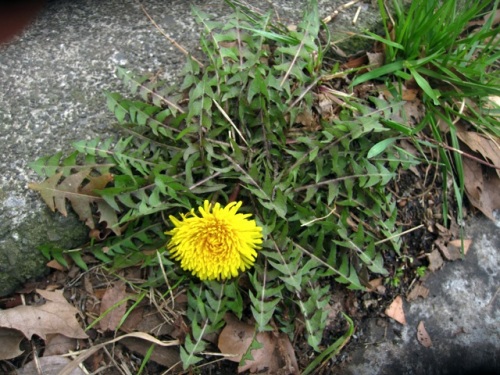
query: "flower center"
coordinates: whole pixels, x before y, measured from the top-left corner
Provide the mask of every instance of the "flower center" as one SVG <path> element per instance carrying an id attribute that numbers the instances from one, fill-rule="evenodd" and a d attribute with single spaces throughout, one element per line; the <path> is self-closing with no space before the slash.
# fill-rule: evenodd
<path id="1" fill-rule="evenodd" d="M 204 247 L 207 251 L 208 255 L 226 255 L 229 249 L 228 244 L 230 240 L 230 231 L 227 224 L 219 220 L 215 220 L 206 226 L 203 236 Z"/>

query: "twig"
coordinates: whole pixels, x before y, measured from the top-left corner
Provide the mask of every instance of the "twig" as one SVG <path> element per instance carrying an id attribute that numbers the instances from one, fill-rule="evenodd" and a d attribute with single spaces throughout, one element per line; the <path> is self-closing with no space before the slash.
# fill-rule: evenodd
<path id="1" fill-rule="evenodd" d="M 308 92 L 314 87 L 315 87 L 318 82 L 321 78 L 321 77 L 322 76 L 318 77 L 305 89 L 293 103 L 289 105 L 287 109 L 285 110 L 284 114 L 288 113 L 305 95 Z"/>
<path id="2" fill-rule="evenodd" d="M 156 251 L 157 258 L 159 266 L 163 276 L 163 278 L 167 286 L 170 296 L 170 298 L 172 309 L 175 309 L 175 299 L 173 293 L 172 287 L 170 285 L 167 275 L 165 271 L 164 265 L 162 261 L 161 256 L 159 251 Z"/>
<path id="3" fill-rule="evenodd" d="M 362 0 L 352 0 L 347 3 L 340 6 L 328 16 L 323 19 L 322 22 L 326 23 L 325 24 L 330 22 L 332 20 L 342 11 L 346 9 L 347 9 Z"/>
<path id="4" fill-rule="evenodd" d="M 301 227 L 307 226 L 315 222 L 326 219 L 327 218 L 335 212 L 336 208 L 335 206 L 328 214 L 322 217 L 316 218 L 312 220 L 301 225 Z"/>
<path id="5" fill-rule="evenodd" d="M 360 13 L 362 8 L 361 6 L 358 6 L 358 8 L 353 18 L 352 23 L 354 25 L 356 24 Z"/>
<path id="6" fill-rule="evenodd" d="M 233 127 L 238 134 L 246 145 L 249 147 L 249 143 L 246 140 L 241 132 L 234 123 L 226 112 L 215 99 L 212 99 L 214 103 L 219 110 L 226 119 Z"/>
<path id="7" fill-rule="evenodd" d="M 199 181 L 190 187 L 189 188 L 190 191 L 201 185 L 202 185 L 206 182 L 214 178 L 215 178 L 221 174 L 221 172 L 217 172 Z"/>
<path id="8" fill-rule="evenodd" d="M 302 38 L 299 46 L 298 47 L 296 54 L 294 56 L 289 68 L 287 70 L 283 78 L 280 83 L 280 87 L 282 87 L 285 82 L 290 74 L 292 69 L 294 66 L 299 54 L 301 51 L 304 45 L 304 39 L 305 41 L 307 34 L 308 36 L 308 30 L 306 30 L 303 37 Z"/>
<path id="9" fill-rule="evenodd" d="M 424 227 L 424 224 L 421 224 L 418 226 L 405 231 L 391 236 L 382 240 L 375 242 L 374 245 L 378 245 L 391 240 L 397 237 L 403 236 L 404 235 L 421 228 Z"/>
<path id="10" fill-rule="evenodd" d="M 166 33 L 154 20 L 147 11 L 142 3 L 141 4 L 139 0 L 136 0 L 139 5 L 144 13 L 148 18 L 150 21 L 164 37 L 185 55 L 190 57 L 190 53 L 173 39 L 169 36 Z M 191 58 L 201 67 L 199 68 L 204 68 L 204 65 L 198 60 L 195 57 L 191 55 Z"/>
<path id="11" fill-rule="evenodd" d="M 239 171 L 243 173 L 255 187 L 259 189 L 260 192 L 270 199 L 268 195 L 253 178 L 249 175 L 247 171 L 238 164 L 234 159 L 227 155 L 224 155 L 224 157 L 234 165 Z"/>
<path id="12" fill-rule="evenodd" d="M 428 141 L 446 149 L 457 153 L 465 157 L 473 160 L 479 163 L 492 168 L 495 169 L 500 170 L 500 166 L 497 166 L 472 155 L 450 146 L 442 142 L 437 142 L 433 139 L 426 136 L 423 137 Z"/>
<path id="13" fill-rule="evenodd" d="M 299 187 L 294 189 L 294 192 L 297 192 L 305 190 L 313 187 L 317 187 L 330 184 L 333 183 L 338 183 L 338 182 L 350 179 L 365 177 L 380 176 L 384 175 L 385 174 L 378 173 L 376 174 L 360 174 L 341 177 L 336 178 L 328 180 L 318 182 L 318 183 L 311 184 Z"/>

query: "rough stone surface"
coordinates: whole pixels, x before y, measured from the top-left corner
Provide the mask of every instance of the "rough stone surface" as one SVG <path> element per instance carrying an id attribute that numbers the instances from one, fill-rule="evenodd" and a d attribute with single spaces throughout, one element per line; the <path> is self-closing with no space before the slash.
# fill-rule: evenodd
<path id="1" fill-rule="evenodd" d="M 21 282 L 44 272 L 43 259 L 36 247 L 50 242 L 64 248 L 72 248 L 84 242 L 86 229 L 72 216 L 66 220 L 48 210 L 38 195 L 26 188 L 28 182 L 41 180 L 28 168 L 28 163 L 42 156 L 51 155 L 60 150 L 68 151 L 73 141 L 110 136 L 113 132 L 114 117 L 107 111 L 103 91 L 127 92 L 113 73 L 117 65 L 124 66 L 139 72 L 150 72 L 174 83 L 186 58 L 158 32 L 141 10 L 139 2 L 132 0 L 80 0 L 53 0 L 48 2 L 39 16 L 22 34 L 0 48 L 0 141 L 2 157 L 0 163 L 0 296 L 9 293 Z M 173 0 L 169 1 L 145 0 L 141 3 L 164 31 L 188 50 L 196 54 L 198 44 L 199 30 L 191 13 L 192 4 L 217 17 L 229 13 L 229 8 L 222 0 L 200 1 Z M 360 23 L 356 26 L 350 25 L 356 6 L 339 14 L 330 25 L 335 25 L 334 38 L 345 38 L 344 30 L 364 29 L 377 20 L 377 13 L 371 5 L 361 1 Z M 305 0 L 277 0 L 270 2 L 261 0 L 250 3 L 258 9 L 269 9 L 271 2 L 284 24 L 290 24 L 299 19 L 306 4 Z M 319 2 L 320 16 L 325 17 L 345 2 L 341 0 Z"/>
<path id="2" fill-rule="evenodd" d="M 467 226 L 467 235 L 472 237 L 473 244 L 465 260 L 445 264 L 444 268 L 428 278 L 425 284 L 431 291 L 427 298 L 403 304 L 408 325 L 402 326 L 385 318 L 375 318 L 366 322 L 366 325 L 357 329 L 357 335 L 361 335 L 348 365 L 335 373 L 342 375 L 394 375 L 398 374 L 413 375 L 445 375 L 500 374 L 500 273 L 499 268 L 500 234 L 497 227 L 485 219 L 473 219 Z M 417 342 L 417 325 L 423 321 L 432 341 L 432 347 L 426 348 Z"/>

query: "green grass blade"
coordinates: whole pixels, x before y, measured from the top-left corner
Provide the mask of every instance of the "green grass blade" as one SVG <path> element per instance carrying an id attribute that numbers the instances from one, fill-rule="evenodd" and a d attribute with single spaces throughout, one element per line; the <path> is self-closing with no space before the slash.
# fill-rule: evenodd
<path id="1" fill-rule="evenodd" d="M 343 313 L 342 312 L 342 316 L 347 320 L 348 325 L 348 329 L 346 333 L 338 339 L 311 362 L 302 373 L 302 375 L 307 375 L 313 373 L 318 367 L 323 361 L 323 363 L 327 361 L 334 356 L 338 354 L 343 347 L 347 344 L 354 333 L 355 328 L 354 323 L 350 317 Z"/>

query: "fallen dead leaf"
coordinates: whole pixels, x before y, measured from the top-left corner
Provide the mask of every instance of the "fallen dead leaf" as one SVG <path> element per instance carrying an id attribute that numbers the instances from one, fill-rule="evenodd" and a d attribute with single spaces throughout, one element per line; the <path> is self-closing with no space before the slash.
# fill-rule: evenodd
<path id="1" fill-rule="evenodd" d="M 4 360 L 16 358 L 24 352 L 19 349 L 19 345 L 24 338 L 24 335 L 20 332 L 18 330 L 5 328 L 0 328 L 0 341 L 3 345 L 0 345 L 0 360 Z"/>
<path id="2" fill-rule="evenodd" d="M 66 354 L 70 352 L 75 350 L 77 346 L 77 340 L 73 338 L 70 338 L 60 334 L 53 335 L 47 335 L 44 347 L 45 347 L 44 356 L 53 356 Z"/>
<path id="3" fill-rule="evenodd" d="M 455 249 L 455 251 L 458 251 L 461 255 L 462 244 L 462 240 L 458 239 L 457 240 L 453 240 L 448 243 L 448 249 Z M 463 242 L 463 252 L 465 256 L 467 254 L 472 243 L 472 239 L 464 239 Z"/>
<path id="4" fill-rule="evenodd" d="M 55 269 L 60 271 L 64 271 L 65 269 L 65 267 L 58 262 L 58 261 L 54 259 L 54 260 L 49 261 L 46 265 L 47 267 Z"/>
<path id="5" fill-rule="evenodd" d="M 132 311 L 119 329 L 125 332 L 130 332 L 137 331 L 149 333 L 158 336 L 170 335 L 171 337 L 175 337 L 172 333 L 176 328 L 173 322 L 167 322 L 163 316 L 155 309 L 149 306 L 139 306 Z"/>
<path id="6" fill-rule="evenodd" d="M 63 294 L 63 290 L 54 290 L 52 291 L 40 289 L 35 289 L 36 292 L 41 296 L 48 301 L 52 301 L 52 302 L 64 304 L 68 304 L 67 300 L 66 299 Z"/>
<path id="7" fill-rule="evenodd" d="M 393 319 L 403 325 L 406 325 L 407 323 L 403 308 L 403 300 L 401 296 L 397 296 L 386 310 L 385 309 L 385 314 L 389 317 Z"/>
<path id="8" fill-rule="evenodd" d="M 443 266 L 444 262 L 438 250 L 436 249 L 431 252 L 432 253 L 426 254 L 429 262 L 428 269 L 432 272 L 434 272 L 439 269 Z"/>
<path id="9" fill-rule="evenodd" d="M 377 278 L 370 281 L 369 282 L 369 287 L 367 287 L 367 291 L 371 292 L 375 292 L 381 295 L 384 295 L 386 291 L 386 289 L 384 285 L 383 284 L 383 279 L 381 278 Z"/>
<path id="10" fill-rule="evenodd" d="M 89 358 L 96 353 L 101 349 L 107 345 L 117 342 L 126 338 L 133 337 L 139 338 L 145 340 L 149 342 L 163 347 L 168 346 L 177 346 L 180 344 L 178 340 L 162 341 L 148 334 L 140 332 L 135 332 L 120 336 L 108 341 L 99 344 L 95 344 L 89 348 L 80 352 L 80 354 L 72 361 L 66 365 L 58 373 L 58 375 L 72 375 L 72 371 L 78 367 L 82 362 Z"/>
<path id="11" fill-rule="evenodd" d="M 315 128 L 319 125 L 313 114 L 310 110 L 304 110 L 297 115 L 296 119 L 296 123 L 303 125 L 307 130 L 311 130 Z"/>
<path id="12" fill-rule="evenodd" d="M 126 297 L 126 286 L 124 282 L 118 280 L 112 288 L 106 290 L 102 298 L 100 309 L 100 314 L 104 315 L 98 324 L 103 331 L 115 331 L 118 327 L 126 311 L 126 302 L 123 301 Z M 110 311 L 107 311 L 120 302 L 123 302 Z"/>
<path id="13" fill-rule="evenodd" d="M 22 332 L 26 338 L 30 339 L 34 333 L 45 340 L 48 334 L 55 334 L 59 333 L 68 337 L 84 339 L 88 337 L 80 326 L 75 316 L 79 311 L 67 302 L 60 290 L 52 292 L 37 289 L 38 293 L 48 300 L 45 304 L 36 306 L 18 306 L 14 308 L 0 311 L 0 327 L 15 329 Z"/>
<path id="14" fill-rule="evenodd" d="M 423 109 L 423 105 L 421 101 L 418 96 L 419 90 L 414 88 L 411 88 L 403 86 L 401 89 L 401 99 L 404 101 L 403 106 L 404 110 L 402 112 L 405 114 L 404 119 L 398 114 L 399 112 L 397 111 L 391 116 L 393 120 L 402 122 L 406 120 L 407 124 L 414 125 L 420 122 L 425 112 Z M 375 87 L 385 100 L 390 101 L 394 99 L 393 94 L 389 91 L 385 85 L 378 85 Z M 395 82 L 394 87 L 399 87 Z"/>
<path id="15" fill-rule="evenodd" d="M 363 66 L 364 66 L 368 63 L 368 59 L 367 56 L 363 55 L 361 56 L 348 58 L 350 59 L 347 62 L 342 65 L 342 69 L 350 69 L 357 68 Z"/>
<path id="16" fill-rule="evenodd" d="M 489 109 L 494 108 L 500 108 L 500 96 L 489 96 L 486 104 L 485 107 Z"/>
<path id="17" fill-rule="evenodd" d="M 385 63 L 385 54 L 380 52 L 373 53 L 367 52 L 366 54 L 368 59 L 369 67 L 370 65 L 370 70 L 377 68 L 381 66 Z"/>
<path id="18" fill-rule="evenodd" d="M 417 299 L 418 297 L 427 298 L 429 294 L 429 289 L 423 286 L 421 282 L 416 282 L 407 295 L 406 300 L 409 302 Z"/>
<path id="19" fill-rule="evenodd" d="M 481 26 L 485 24 L 489 19 L 491 17 L 493 17 L 492 26 L 496 25 L 496 24 L 500 23 L 500 10 L 495 10 L 497 11 L 492 11 L 485 14 L 482 19 L 470 21 L 468 24 L 468 27 L 475 26 Z"/>
<path id="20" fill-rule="evenodd" d="M 498 188 L 500 185 L 500 177 L 490 169 L 483 169 L 481 165 L 477 162 L 468 158 L 463 158 L 464 182 L 467 196 L 472 205 L 479 209 L 486 216 L 490 219 L 495 222 L 499 219 L 495 218 L 494 210 L 500 210 L 500 189 Z"/>
<path id="21" fill-rule="evenodd" d="M 450 241 L 446 244 L 445 240 L 441 238 L 437 238 L 434 243 L 440 251 L 442 255 L 446 260 L 451 261 L 462 259 L 461 241 L 460 239 L 456 240 Z M 469 239 L 464 239 L 463 243 L 464 247 L 464 255 L 466 255 L 473 241 Z"/>
<path id="22" fill-rule="evenodd" d="M 417 339 L 421 345 L 427 348 L 431 347 L 432 345 L 432 341 L 428 333 L 425 328 L 424 323 L 423 321 L 420 321 L 417 328 Z"/>
<path id="23" fill-rule="evenodd" d="M 472 132 L 466 131 L 464 127 L 458 127 L 457 135 L 459 139 L 463 142 L 472 150 L 482 155 L 484 159 L 493 164 L 495 167 L 500 168 L 500 150 L 499 146 L 500 142 L 500 139 L 493 136 L 487 137 L 483 135 L 476 132 Z M 500 178 L 500 170 L 497 168 L 497 174 Z"/>
<path id="24" fill-rule="evenodd" d="M 168 368 L 170 372 L 176 372 L 181 369 L 181 362 L 179 350 L 178 348 L 156 346 L 151 353 L 149 358 L 153 361 L 159 364 Z M 151 345 L 144 345 L 144 341 L 140 339 L 134 337 L 130 337 L 122 340 L 122 344 L 126 346 L 130 350 L 139 354 L 144 357 L 149 350 Z"/>
<path id="25" fill-rule="evenodd" d="M 28 375 L 51 374 L 58 374 L 61 369 L 62 369 L 72 361 L 68 358 L 60 356 L 46 356 L 44 357 L 37 358 L 36 362 L 32 361 L 28 363 L 22 368 L 17 370 L 17 374 L 22 375 Z M 85 375 L 82 369 L 77 367 L 70 372 L 69 375 Z"/>
<path id="26" fill-rule="evenodd" d="M 266 370 L 266 373 L 274 373 L 299 374 L 298 366 L 293 348 L 287 335 L 283 333 L 259 332 L 256 337 L 257 341 L 263 346 L 260 349 L 252 350 L 252 360 L 246 360 L 244 365 L 238 368 L 239 373 L 249 370 L 253 373 Z M 247 351 L 251 344 L 254 336 L 255 326 L 240 321 L 230 313 L 225 316 L 226 325 L 219 335 L 218 346 L 222 353 L 228 355 L 227 359 L 236 362 L 240 362 L 243 356 Z"/>

